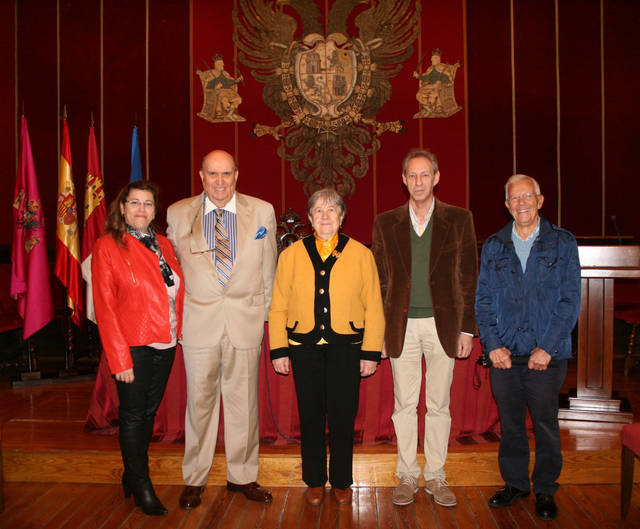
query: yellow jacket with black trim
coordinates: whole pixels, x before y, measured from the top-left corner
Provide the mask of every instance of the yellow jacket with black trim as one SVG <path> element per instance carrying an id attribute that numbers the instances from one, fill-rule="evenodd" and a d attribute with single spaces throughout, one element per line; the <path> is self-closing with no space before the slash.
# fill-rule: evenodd
<path id="1" fill-rule="evenodd" d="M 269 334 L 272 359 L 288 356 L 289 344 L 315 344 L 323 339 L 330 344 L 359 344 L 361 348 L 360 358 L 370 360 L 379 360 L 383 342 L 385 325 L 380 287 L 377 269 L 372 252 L 360 243 L 340 233 L 338 244 L 332 255 L 323 262 L 317 251 L 314 236 L 310 236 L 296 242 L 281 253 L 277 266 L 269 318 Z"/>

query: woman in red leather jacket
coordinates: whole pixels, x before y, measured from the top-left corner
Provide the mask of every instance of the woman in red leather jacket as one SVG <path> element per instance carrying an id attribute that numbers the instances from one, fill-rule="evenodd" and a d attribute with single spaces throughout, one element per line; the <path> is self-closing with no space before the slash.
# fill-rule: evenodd
<path id="1" fill-rule="evenodd" d="M 119 438 L 124 467 L 122 482 L 125 498 L 133 493 L 136 504 L 148 515 L 165 515 L 167 511 L 155 494 L 149 475 L 148 462 L 148 448 L 152 433 L 155 413 L 161 400 L 173 362 L 177 341 L 181 333 L 184 295 L 184 280 L 176 255 L 169 241 L 154 231 L 153 222 L 157 209 L 157 190 L 150 181 L 135 181 L 125 186 L 110 207 L 104 235 L 94 245 L 92 261 L 92 281 L 96 318 L 105 355 L 111 372 L 115 377 L 119 398 Z"/>

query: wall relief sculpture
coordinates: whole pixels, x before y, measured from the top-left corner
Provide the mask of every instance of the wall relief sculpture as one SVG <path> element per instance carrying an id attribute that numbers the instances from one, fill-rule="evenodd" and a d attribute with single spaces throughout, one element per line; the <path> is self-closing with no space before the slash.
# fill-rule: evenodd
<path id="1" fill-rule="evenodd" d="M 362 178 L 369 169 L 369 157 L 381 147 L 379 136 L 385 131 L 400 132 L 404 127 L 400 121 L 378 122 L 374 116 L 390 98 L 392 90 L 389 80 L 399 72 L 404 61 L 413 53 L 412 44 L 418 35 L 419 27 L 420 2 L 413 0 L 335 0 L 329 9 L 326 33 L 321 18 L 321 11 L 313 0 L 241 0 L 233 13 L 235 30 L 234 40 L 239 50 L 239 60 L 250 68 L 255 79 L 264 85 L 262 93 L 263 99 L 281 121 L 275 125 L 256 124 L 252 131 L 257 136 L 270 135 L 282 142 L 277 150 L 279 156 L 289 162 L 294 177 L 303 184 L 307 196 L 320 187 L 333 186 L 341 194 L 351 196 L 355 189 L 355 179 Z M 354 26 L 358 35 L 351 35 L 347 28 Z"/>
<path id="2" fill-rule="evenodd" d="M 420 111 L 414 115 L 414 119 L 423 118 L 447 118 L 463 109 L 455 102 L 454 85 L 456 73 L 460 65 L 458 60 L 454 65 L 442 63 L 441 59 L 442 53 L 440 49 L 433 49 L 431 59 L 431 64 L 426 71 L 421 74 L 417 71 L 413 71 L 413 77 L 419 79 L 419 89 L 415 96 L 421 106 Z"/>
<path id="3" fill-rule="evenodd" d="M 213 123 L 228 122 L 242 122 L 246 119 L 238 114 L 238 108 L 242 100 L 238 92 L 238 84 L 244 82 L 242 74 L 235 78 L 225 71 L 223 57 L 217 53 L 214 57 L 214 66 L 205 70 L 198 69 L 196 72 L 201 81 L 204 95 L 202 109 L 197 115 L 202 118 Z"/>

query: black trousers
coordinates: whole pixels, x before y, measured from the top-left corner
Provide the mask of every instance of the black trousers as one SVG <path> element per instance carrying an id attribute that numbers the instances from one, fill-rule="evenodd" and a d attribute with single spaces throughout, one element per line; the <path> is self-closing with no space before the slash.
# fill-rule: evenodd
<path id="1" fill-rule="evenodd" d="M 133 362 L 134 378 L 132 384 L 116 381 L 120 404 L 119 409 L 119 438 L 124 467 L 123 480 L 134 490 L 139 490 L 151 484 L 148 465 L 148 447 L 152 436 L 155 414 L 162 398 L 173 362 L 176 348 L 161 350 L 146 346 L 138 346 L 129 348 Z"/>
<path id="2" fill-rule="evenodd" d="M 491 367 L 491 381 L 493 393 L 498 406 L 502 429 L 502 436 L 499 449 L 499 464 L 502 476 L 506 484 L 521 490 L 531 490 L 528 474 L 529 456 L 529 446 L 526 429 L 526 412 L 528 408 L 531 415 L 535 434 L 535 464 L 532 477 L 534 492 L 553 495 L 559 486 L 557 482 L 562 466 L 562 458 L 558 417 L 559 402 L 558 395 L 566 375 L 568 361 L 564 360 L 559 363 L 558 367 L 550 367 L 543 371 L 531 370 L 525 365 L 514 365 L 508 370 Z"/>
<path id="3" fill-rule="evenodd" d="M 327 420 L 329 427 L 329 447 L 330 451 L 329 480 L 332 486 L 338 488 L 346 488 L 352 484 L 353 434 L 359 399 L 360 371 L 360 345 L 328 345 L 296 346 L 290 347 L 290 355 L 297 396 L 301 433 L 302 478 L 309 487 L 324 486 L 327 481 L 327 459 L 325 433 Z"/>

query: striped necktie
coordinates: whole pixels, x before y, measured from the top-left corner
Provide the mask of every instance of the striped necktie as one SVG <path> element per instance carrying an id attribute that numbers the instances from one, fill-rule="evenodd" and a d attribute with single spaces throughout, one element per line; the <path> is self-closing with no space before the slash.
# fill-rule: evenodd
<path id="1" fill-rule="evenodd" d="M 229 234 L 224 224 L 223 209 L 219 208 L 215 210 L 216 215 L 215 234 L 215 265 L 219 281 L 222 286 L 226 286 L 231 274 L 233 263 Z"/>

